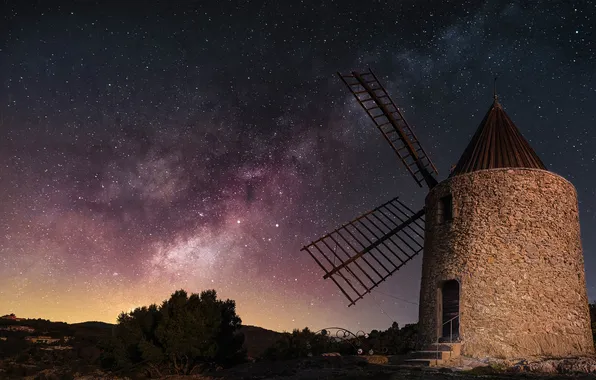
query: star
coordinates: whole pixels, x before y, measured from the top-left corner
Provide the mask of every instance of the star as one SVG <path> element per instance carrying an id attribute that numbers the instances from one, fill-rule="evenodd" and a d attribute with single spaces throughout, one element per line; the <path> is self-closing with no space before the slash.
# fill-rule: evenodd
<path id="1" fill-rule="evenodd" d="M 174 9 L 163 3 L 143 8 L 132 2 L 99 5 L 92 2 L 57 7 L 48 1 L 31 8 L 23 2 L 0 3 L 0 84 L 0 156 L 2 163 L 0 221 L 0 299 L 18 315 L 71 322 L 94 320 L 114 323 L 120 312 L 162 301 L 181 287 L 191 293 L 214 288 L 221 299 L 235 299 L 243 323 L 290 331 L 307 326 L 315 330 L 340 325 L 348 329 L 387 329 L 389 320 L 369 294 L 348 310 L 344 296 L 301 247 L 396 196 L 418 211 L 427 193 L 414 182 L 390 146 L 336 74 L 371 67 L 405 117 L 444 180 L 457 161 L 493 99 L 493 77 L 499 75 L 498 95 L 508 114 L 549 169 L 574 183 L 578 194 L 589 299 L 596 298 L 596 238 L 589 233 L 596 228 L 594 184 L 596 134 L 591 126 L 596 118 L 595 48 L 595 15 L 589 2 L 543 4 L 490 1 L 453 8 L 447 3 L 388 2 L 381 8 L 367 8 L 354 1 L 337 3 L 307 0 L 255 7 L 241 2 L 189 4 Z M 399 300 L 418 301 L 422 257 L 416 257 L 377 288 L 393 298 L 381 306 L 402 325 L 418 321 L 418 305 Z"/>

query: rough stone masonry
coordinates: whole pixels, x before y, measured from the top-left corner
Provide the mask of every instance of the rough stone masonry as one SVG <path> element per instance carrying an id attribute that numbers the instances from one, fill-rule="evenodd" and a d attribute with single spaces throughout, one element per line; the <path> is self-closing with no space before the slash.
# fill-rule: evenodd
<path id="1" fill-rule="evenodd" d="M 460 336 L 462 343 L 462 355 L 478 357 L 517 358 L 531 356 L 569 356 L 595 353 L 591 332 L 580 231 L 577 195 L 574 186 L 559 175 L 540 169 L 505 169 L 482 170 L 455 176 L 437 185 L 426 197 L 426 230 L 420 302 L 420 323 L 422 335 L 429 341 L 435 341 L 440 333 L 441 318 L 441 286 L 444 281 L 455 279 L 460 283 Z M 438 214 L 441 197 L 452 194 L 454 218 L 450 221 L 440 222 Z"/>

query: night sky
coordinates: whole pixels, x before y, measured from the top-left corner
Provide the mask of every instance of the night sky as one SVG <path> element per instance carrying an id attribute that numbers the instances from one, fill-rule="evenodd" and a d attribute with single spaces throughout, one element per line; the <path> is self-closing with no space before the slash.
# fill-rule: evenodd
<path id="1" fill-rule="evenodd" d="M 417 186 L 335 73 L 371 67 L 398 104 L 439 171 L 441 180 L 447 177 L 492 102 L 493 77 L 498 74 L 497 89 L 503 107 L 550 170 L 570 180 L 578 190 L 589 296 L 596 299 L 596 129 L 596 3 L 589 1 L 516 2 L 510 1 L 380 1 L 183 1 L 177 6 L 154 2 L 114 2 L 101 6 L 90 0 L 59 7 L 42 2 L 2 1 L 0 12 L 0 313 L 73 322 L 92 320 L 115 322 L 118 313 L 165 299 L 178 288 L 193 292 L 214 288 L 220 297 L 235 299 L 242 322 L 276 330 L 338 326 L 354 330 L 387 329 L 393 320 L 401 324 L 417 321 L 421 255 L 371 294 L 348 309 L 346 300 L 301 247 L 339 225 L 398 195 L 415 210 L 421 209 L 426 190 Z"/>

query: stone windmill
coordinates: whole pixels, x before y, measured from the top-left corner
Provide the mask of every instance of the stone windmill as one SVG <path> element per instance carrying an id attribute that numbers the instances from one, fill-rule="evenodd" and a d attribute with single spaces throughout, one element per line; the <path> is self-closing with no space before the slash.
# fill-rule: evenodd
<path id="1" fill-rule="evenodd" d="M 594 353 L 591 331 L 580 232 L 577 196 L 574 186 L 564 178 L 548 170 L 495 99 L 464 152 L 446 180 L 436 181 L 437 170 L 401 113 L 373 72 L 369 71 L 344 75 L 338 74 L 380 131 L 419 186 L 427 186 L 429 190 L 424 207 L 414 211 L 395 198 L 347 223 L 301 249 L 309 253 L 325 273 L 323 277 L 332 280 L 352 306 L 424 250 L 419 308 L 419 325 L 422 338 L 427 342 L 444 341 L 460 341 L 461 353 L 473 357 L 495 356 L 514 357 L 533 355 L 567 356 Z"/>

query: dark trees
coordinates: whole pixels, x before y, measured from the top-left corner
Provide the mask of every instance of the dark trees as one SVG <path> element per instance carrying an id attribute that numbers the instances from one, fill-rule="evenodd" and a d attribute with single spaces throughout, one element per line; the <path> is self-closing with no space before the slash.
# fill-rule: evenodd
<path id="1" fill-rule="evenodd" d="M 346 345 L 326 335 L 312 332 L 307 327 L 302 330 L 294 329 L 292 333 L 284 332 L 276 342 L 264 352 L 263 357 L 269 360 L 285 360 L 306 357 L 312 355 L 317 356 L 327 352 L 339 352 L 346 353 Z"/>
<path id="2" fill-rule="evenodd" d="M 222 301 L 217 299 L 215 290 L 210 290 L 188 296 L 185 291 L 181 290 L 176 292 L 159 306 L 153 305 L 136 309 L 129 313 L 122 313 L 118 318 L 118 323 L 114 330 L 113 348 L 113 360 L 118 367 L 129 367 L 136 364 L 147 363 L 159 376 L 165 371 L 181 374 L 187 374 L 200 364 L 216 364 L 224 366 L 235 364 L 246 357 L 242 348 L 244 337 L 236 331 L 241 327 L 241 319 L 236 315 L 235 302 L 231 300 Z"/>

